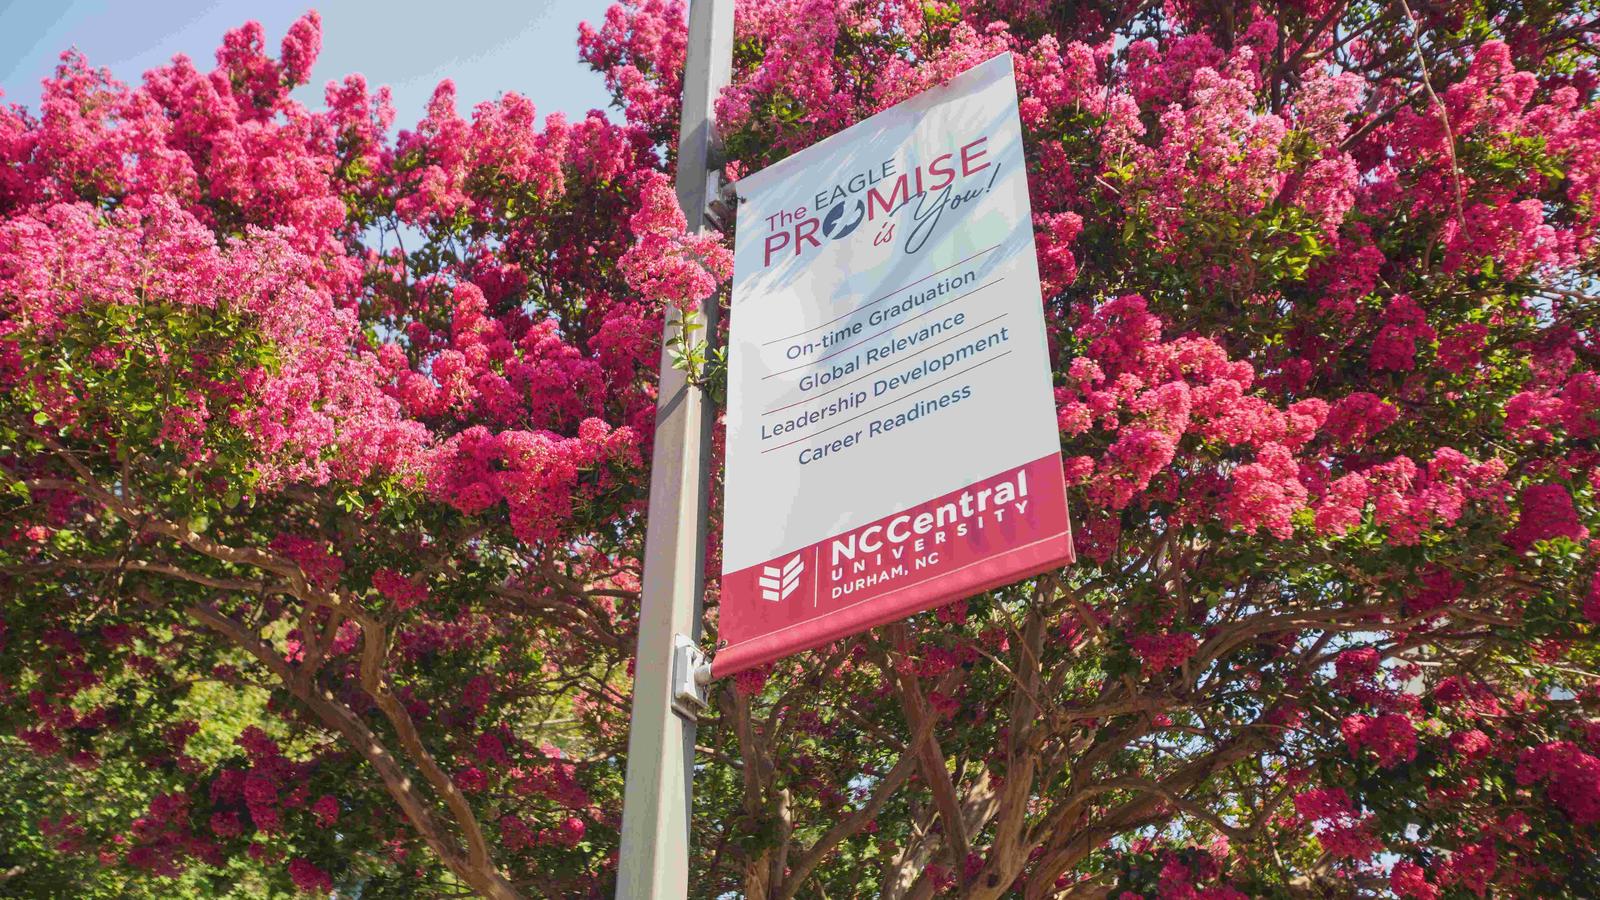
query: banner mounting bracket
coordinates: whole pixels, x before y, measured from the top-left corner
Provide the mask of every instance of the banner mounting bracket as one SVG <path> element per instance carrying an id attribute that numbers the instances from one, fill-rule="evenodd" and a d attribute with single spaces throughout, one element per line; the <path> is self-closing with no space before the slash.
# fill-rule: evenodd
<path id="1" fill-rule="evenodd" d="M 672 673 L 672 706 L 677 713 L 691 720 L 697 720 L 699 714 L 709 707 L 707 686 L 712 679 L 710 659 L 691 638 L 682 634 L 675 634 Z"/>

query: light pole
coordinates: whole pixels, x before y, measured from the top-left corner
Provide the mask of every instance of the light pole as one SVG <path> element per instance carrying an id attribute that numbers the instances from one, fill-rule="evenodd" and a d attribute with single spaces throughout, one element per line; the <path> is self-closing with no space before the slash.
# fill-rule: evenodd
<path id="1" fill-rule="evenodd" d="M 704 393 L 673 365 L 672 346 L 683 346 L 684 319 L 669 306 L 664 329 L 650 487 L 641 606 L 628 751 L 617 897 L 623 900 L 676 900 L 687 897 L 694 755 L 696 725 L 692 711 L 680 711 L 675 703 L 674 662 L 680 643 L 698 644 L 700 637 L 713 416 Z M 691 232 L 705 229 L 715 139 L 712 104 L 730 78 L 734 0 L 691 0 L 675 191 Z M 709 341 L 716 329 L 717 298 L 706 297 L 696 314 L 699 334 Z"/>

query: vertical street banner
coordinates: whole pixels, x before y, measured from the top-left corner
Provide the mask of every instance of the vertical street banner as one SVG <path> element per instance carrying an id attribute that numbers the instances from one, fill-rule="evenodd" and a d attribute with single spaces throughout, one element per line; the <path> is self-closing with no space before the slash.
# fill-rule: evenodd
<path id="1" fill-rule="evenodd" d="M 726 675 L 1066 564 L 1073 559 L 1012 60 L 1005 53 L 740 181 L 730 333 L 722 584 L 715 675 Z"/>

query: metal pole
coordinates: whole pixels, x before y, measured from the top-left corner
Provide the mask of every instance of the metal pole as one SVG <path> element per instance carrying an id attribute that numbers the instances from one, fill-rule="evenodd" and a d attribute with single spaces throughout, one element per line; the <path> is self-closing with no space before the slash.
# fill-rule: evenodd
<path id="1" fill-rule="evenodd" d="M 640 619 L 628 751 L 617 897 L 621 900 L 679 900 L 687 897 L 695 720 L 674 710 L 673 667 L 676 636 L 700 640 L 712 422 L 705 398 L 672 363 L 669 346 L 685 324 L 670 310 L 665 324 L 649 500 Z M 691 0 L 675 190 L 691 231 L 704 229 L 713 135 L 712 104 L 730 78 L 733 28 L 733 0 Z M 717 301 L 714 296 L 701 303 L 702 338 L 710 338 L 716 327 Z"/>

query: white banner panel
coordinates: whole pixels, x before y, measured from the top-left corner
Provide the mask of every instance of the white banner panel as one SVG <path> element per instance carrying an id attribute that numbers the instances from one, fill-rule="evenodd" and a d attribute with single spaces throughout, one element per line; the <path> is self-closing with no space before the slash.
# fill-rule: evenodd
<path id="1" fill-rule="evenodd" d="M 1012 60 L 1007 53 L 740 181 L 730 336 L 722 598 L 717 673 L 726 674 L 1066 563 L 1072 554 Z"/>

